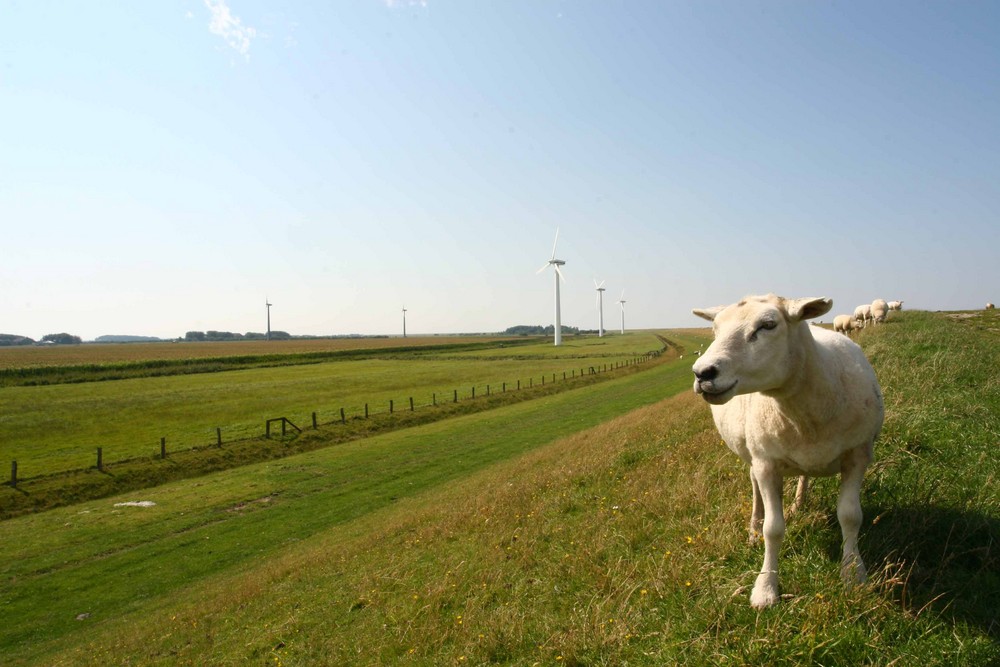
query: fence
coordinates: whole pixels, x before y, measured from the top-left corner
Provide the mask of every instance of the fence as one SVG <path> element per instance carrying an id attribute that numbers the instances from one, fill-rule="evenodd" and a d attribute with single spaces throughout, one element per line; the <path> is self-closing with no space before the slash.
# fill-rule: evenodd
<path id="1" fill-rule="evenodd" d="M 608 364 L 579 368 L 579 375 L 576 368 L 561 373 L 564 382 L 630 367 L 643 363 L 660 355 L 663 350 L 634 357 L 628 360 L 615 362 Z M 281 437 L 286 437 L 289 427 L 301 434 L 302 429 L 295 425 L 288 417 L 266 418 L 264 426 L 264 439 L 272 439 L 272 425 L 280 424 Z M 337 423 L 347 425 L 348 417 L 345 408 L 339 407 L 339 420 L 319 423 L 317 412 L 311 412 L 311 423 L 314 430 L 320 427 Z M 18 461 L 12 459 L 9 486 L 16 488 L 19 482 L 30 479 L 19 474 Z M 370 412 L 369 403 L 364 404 L 364 419 L 370 419 L 373 415 L 384 414 L 391 415 L 395 413 L 395 399 L 389 399 L 386 413 Z M 100 472 L 104 472 L 104 447 L 97 447 L 95 468 Z M 159 459 L 168 459 L 167 437 L 160 437 Z M 221 426 L 216 428 L 216 439 L 215 446 L 221 448 L 224 444 Z M 485 394 L 480 394 L 479 398 L 488 398 L 497 394 L 489 384 L 485 384 Z M 411 395 L 408 399 L 408 412 L 415 412 L 417 407 Z M 453 404 L 460 401 L 459 389 L 453 389 L 451 400 Z M 428 407 L 438 407 L 437 393 L 433 392 Z M 541 374 L 539 386 L 546 386 L 548 374 Z M 552 373 L 548 385 L 555 384 L 558 380 L 558 373 Z M 508 393 L 508 382 L 501 382 L 500 393 Z M 476 400 L 476 385 L 472 385 L 469 399 Z M 535 387 L 534 377 L 528 378 L 527 390 Z M 516 391 L 522 390 L 522 382 L 519 378 L 516 382 Z M 183 452 L 204 448 L 196 446 L 177 451 Z M 78 471 L 78 469 L 58 472 L 49 474 L 58 474 Z M 241 442 L 246 439 L 241 439 L 232 442 Z"/>

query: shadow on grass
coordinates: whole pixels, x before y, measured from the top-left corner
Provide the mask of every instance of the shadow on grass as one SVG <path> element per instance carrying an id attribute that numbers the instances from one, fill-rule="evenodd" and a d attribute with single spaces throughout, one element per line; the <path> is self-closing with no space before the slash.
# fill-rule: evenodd
<path id="1" fill-rule="evenodd" d="M 874 518 L 861 533 L 861 549 L 870 573 L 882 570 L 900 572 L 899 584 L 891 590 L 906 610 L 916 612 L 927 607 L 946 618 L 978 627 L 995 641 L 1000 639 L 1000 519 L 977 512 L 931 505 L 915 506 L 870 506 L 865 508 L 866 515 Z M 839 543 L 832 546 L 831 553 L 839 561 Z"/>

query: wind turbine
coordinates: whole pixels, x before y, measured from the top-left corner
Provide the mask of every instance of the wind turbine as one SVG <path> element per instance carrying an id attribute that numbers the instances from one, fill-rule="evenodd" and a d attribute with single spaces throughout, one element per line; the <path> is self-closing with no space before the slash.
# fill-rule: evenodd
<path id="1" fill-rule="evenodd" d="M 555 317 L 554 346 L 560 346 L 562 341 L 561 330 L 560 299 L 560 280 L 566 281 L 561 271 L 560 267 L 567 262 L 555 258 L 556 246 L 560 229 L 557 229 L 551 257 L 546 264 L 541 267 L 536 273 L 541 273 L 550 266 L 554 268 L 555 295 Z"/>
<path id="2" fill-rule="evenodd" d="M 406 335 L 406 314 L 407 310 L 404 305 L 402 309 L 403 327 L 403 336 L 405 339 Z"/>
<path id="3" fill-rule="evenodd" d="M 621 308 L 621 333 L 624 334 L 625 332 L 625 305 L 626 301 L 624 298 L 624 290 L 623 288 L 620 298 L 618 302 Z"/>
<path id="4" fill-rule="evenodd" d="M 266 296 L 265 301 L 267 312 L 267 327 L 266 340 L 271 340 L 271 334 L 270 313 L 270 309 L 273 304 L 270 303 Z"/>
<path id="5" fill-rule="evenodd" d="M 597 293 L 597 302 L 599 314 L 599 337 L 603 337 L 604 332 L 603 309 L 603 293 L 606 289 L 603 287 L 605 280 L 598 284 L 595 278 L 594 282 Z"/>

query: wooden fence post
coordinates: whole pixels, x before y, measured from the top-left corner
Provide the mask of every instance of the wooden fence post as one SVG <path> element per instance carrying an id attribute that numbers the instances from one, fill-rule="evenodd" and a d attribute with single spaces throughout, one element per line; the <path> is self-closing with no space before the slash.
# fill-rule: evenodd
<path id="1" fill-rule="evenodd" d="M 11 464 L 11 478 L 10 483 L 12 487 L 16 488 L 17 482 L 17 463 L 14 459 Z"/>
<path id="2" fill-rule="evenodd" d="M 343 407 L 341 407 L 340 410 L 341 419 L 342 423 L 346 423 L 346 418 L 345 411 Z"/>
<path id="3" fill-rule="evenodd" d="M 216 432 L 217 430 L 217 445 L 221 448 L 223 444 L 221 431 L 221 427 L 217 427 Z"/>
<path id="4" fill-rule="evenodd" d="M 102 447 L 97 447 L 97 470 L 102 471 L 103 470 Z"/>
<path id="5" fill-rule="evenodd" d="M 502 385 L 502 393 L 505 393 L 506 391 L 506 382 L 503 382 Z"/>
<path id="6" fill-rule="evenodd" d="M 160 445 L 160 451 L 161 459 L 166 459 L 166 438 L 161 436 Z"/>
<path id="7" fill-rule="evenodd" d="M 369 406 L 367 402 L 365 405 L 365 419 L 368 419 L 369 417 Z"/>
<path id="8" fill-rule="evenodd" d="M 414 410 L 414 404 L 413 397 L 409 397 L 410 411 L 413 412 Z"/>
<path id="9" fill-rule="evenodd" d="M 475 398 L 475 386 L 473 386 L 471 392 L 472 399 L 473 398 Z"/>
<path id="10" fill-rule="evenodd" d="M 312 427 L 315 431 L 318 427 L 317 422 L 317 415 L 315 411 L 313 411 L 312 414 Z"/>
<path id="11" fill-rule="evenodd" d="M 391 399 L 390 398 L 389 405 L 389 413 L 392 414 L 394 410 L 393 400 Z"/>
<path id="12" fill-rule="evenodd" d="M 458 398 L 457 395 L 457 389 L 453 390 L 453 402 L 456 403 L 457 403 Z"/>
<path id="13" fill-rule="evenodd" d="M 436 392 L 432 393 L 432 402 L 435 407 L 436 405 Z"/>

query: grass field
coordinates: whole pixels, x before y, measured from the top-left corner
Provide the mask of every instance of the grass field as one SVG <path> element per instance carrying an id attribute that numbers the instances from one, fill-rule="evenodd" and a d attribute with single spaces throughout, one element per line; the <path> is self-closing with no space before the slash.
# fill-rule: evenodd
<path id="1" fill-rule="evenodd" d="M 7 664 L 72 665 L 270 664 L 751 665 L 988 665 L 1000 662 L 1000 487 L 996 444 L 1000 437 L 1000 355 L 995 314 L 958 319 L 912 311 L 859 335 L 884 388 L 888 418 L 861 496 L 866 518 L 860 545 L 872 576 L 869 585 L 848 591 L 839 582 L 835 480 L 819 480 L 807 510 L 791 518 L 782 552 L 783 603 L 757 613 L 746 600 L 761 558 L 744 540 L 750 497 L 746 468 L 719 441 L 706 406 L 690 392 L 690 359 L 650 366 L 650 370 L 553 396 L 114 498 L 0 522 L 0 600 L 6 621 L 0 628 L 0 652 Z M 115 507 L 125 500 L 154 500 L 154 507 Z"/>
<path id="2" fill-rule="evenodd" d="M 456 351 L 451 343 L 438 347 L 420 346 L 418 351 L 395 354 L 393 358 L 369 358 L 233 370 L 225 372 L 145 377 L 108 381 L 0 388 L 0 462 L 17 461 L 20 478 L 95 466 L 97 446 L 101 446 L 104 463 L 159 454 L 161 438 L 166 438 L 171 452 L 216 443 L 216 429 L 221 427 L 224 442 L 260 437 L 268 418 L 286 417 L 301 427 L 311 424 L 313 411 L 320 423 L 339 421 L 341 407 L 348 417 L 364 416 L 366 403 L 370 414 L 387 413 L 392 400 L 394 410 L 408 410 L 411 397 L 416 408 L 453 400 L 456 390 L 460 399 L 469 398 L 475 390 L 481 395 L 527 385 L 587 371 L 593 366 L 613 365 L 664 346 L 652 333 L 636 333 L 618 337 L 582 338 L 557 348 L 546 341 L 511 348 L 500 341 L 492 341 L 493 348 Z M 130 351 L 143 345 L 112 346 Z M 250 343 L 230 343 L 229 348 L 241 347 Z"/>

